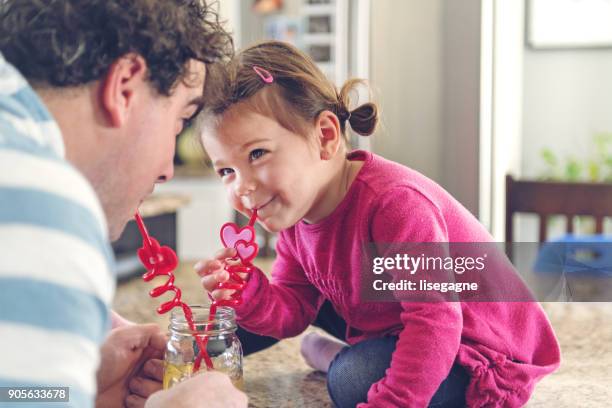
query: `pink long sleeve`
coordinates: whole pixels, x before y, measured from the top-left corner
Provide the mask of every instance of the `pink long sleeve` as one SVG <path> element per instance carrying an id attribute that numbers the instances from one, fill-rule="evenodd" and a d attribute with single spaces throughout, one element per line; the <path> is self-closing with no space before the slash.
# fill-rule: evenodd
<path id="1" fill-rule="evenodd" d="M 237 319 L 241 326 L 252 332 L 281 339 L 296 336 L 306 329 L 315 318 L 322 301 L 321 294 L 307 279 L 302 268 L 292 255 L 284 242 L 281 236 L 276 247 L 277 257 L 273 265 L 272 282 L 268 280 L 261 270 L 257 269 L 251 276 L 243 294 L 243 304 L 236 309 Z"/>
<path id="2" fill-rule="evenodd" d="M 453 364 L 459 348 L 463 323 L 460 303 L 452 302 L 438 302 L 414 303 L 402 302 L 400 317 L 403 327 L 401 331 L 392 357 L 391 364 L 384 377 L 369 389 L 367 403 L 360 404 L 359 408 L 398 406 L 426 407 L 441 383 L 447 376 Z M 448 242 L 446 227 L 441 216 L 439 209 L 425 197 L 408 187 L 403 186 L 391 191 L 382 199 L 371 220 L 373 241 L 378 243 L 439 242 Z M 393 253 L 381 253 L 380 256 L 393 256 Z"/>

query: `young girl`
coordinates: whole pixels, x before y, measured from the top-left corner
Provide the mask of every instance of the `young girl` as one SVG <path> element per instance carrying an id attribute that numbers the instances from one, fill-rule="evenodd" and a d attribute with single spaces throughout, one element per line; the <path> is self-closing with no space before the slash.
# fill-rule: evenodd
<path id="1" fill-rule="evenodd" d="M 348 81 L 339 92 L 323 75 L 310 58 L 288 44 L 267 41 L 244 50 L 228 65 L 224 85 L 210 102 L 204 116 L 203 143 L 235 209 L 249 216 L 256 209 L 258 221 L 269 231 L 279 232 L 271 281 L 258 269 L 250 275 L 242 295 L 244 303 L 235 309 L 241 326 L 252 332 L 280 339 L 298 335 L 312 323 L 324 302 L 328 302 L 347 325 L 343 336 L 348 346 L 310 337 L 303 346 L 310 364 L 327 372 L 330 397 L 338 407 L 456 407 L 517 407 L 525 404 L 538 380 L 558 367 L 560 359 L 559 347 L 545 314 L 537 303 L 431 302 L 362 302 L 359 294 L 364 247 L 371 243 L 492 242 L 492 237 L 465 208 L 434 182 L 415 171 L 365 151 L 347 151 L 347 126 L 363 136 L 373 133 L 378 119 L 376 106 L 368 103 L 351 110 L 348 95 L 358 81 Z M 196 268 L 205 289 L 216 299 L 226 298 L 232 293 L 214 287 L 229 278 L 223 268 L 236 251 L 226 249 L 214 259 L 200 262 Z"/>

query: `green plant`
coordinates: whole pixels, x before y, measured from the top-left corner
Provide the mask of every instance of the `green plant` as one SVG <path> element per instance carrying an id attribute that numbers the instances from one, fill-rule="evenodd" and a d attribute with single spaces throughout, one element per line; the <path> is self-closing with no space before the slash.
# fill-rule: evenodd
<path id="1" fill-rule="evenodd" d="M 612 183 L 612 133 L 598 133 L 593 136 L 593 142 L 591 154 L 586 158 L 581 160 L 572 155 L 566 157 L 562 160 L 549 148 L 542 149 L 541 156 L 546 166 L 545 170 L 540 178 L 544 180 L 577 182 L 581 181 L 592 182 L 601 182 Z M 595 230 L 594 220 L 590 217 L 586 216 L 576 216 L 575 221 L 575 230 L 582 233 L 593 234 Z M 553 217 L 552 223 L 560 222 L 563 217 Z"/>
<path id="2" fill-rule="evenodd" d="M 542 148 L 541 155 L 546 167 L 541 178 L 545 180 L 570 181 L 612 182 L 612 133 L 599 133 L 593 136 L 593 150 L 590 156 L 582 160 L 571 155 L 561 160 L 550 148 Z"/>

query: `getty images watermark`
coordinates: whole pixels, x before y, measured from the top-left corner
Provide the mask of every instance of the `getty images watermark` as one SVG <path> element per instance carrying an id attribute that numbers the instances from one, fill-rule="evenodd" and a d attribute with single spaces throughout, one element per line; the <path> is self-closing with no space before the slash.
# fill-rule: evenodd
<path id="1" fill-rule="evenodd" d="M 390 257 L 374 257 L 372 271 L 377 276 L 389 271 L 407 273 L 414 276 L 419 271 L 424 274 L 436 271 L 450 271 L 460 275 L 466 272 L 476 271 L 481 273 L 485 268 L 485 261 L 487 254 L 475 258 L 471 257 L 427 256 L 423 253 L 419 255 L 397 254 Z M 375 279 L 373 283 L 374 290 L 429 291 L 433 290 L 445 293 L 451 291 L 459 293 L 465 291 L 478 291 L 478 282 L 432 282 L 425 279 L 412 280 L 404 279 L 397 281 L 386 282 L 382 279 Z"/>
<path id="2" fill-rule="evenodd" d="M 363 301 L 386 301 L 427 302 L 453 301 L 491 302 L 558 301 L 612 301 L 612 244 L 595 245 L 584 242 L 579 245 L 562 243 L 516 243 L 512 245 L 501 243 L 372 243 L 364 249 L 361 280 L 361 296 Z"/>

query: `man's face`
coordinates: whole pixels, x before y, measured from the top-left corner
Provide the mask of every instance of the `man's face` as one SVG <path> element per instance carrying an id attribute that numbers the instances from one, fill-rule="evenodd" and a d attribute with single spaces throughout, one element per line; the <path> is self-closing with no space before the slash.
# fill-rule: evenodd
<path id="1" fill-rule="evenodd" d="M 183 128 L 185 121 L 193 117 L 197 110 L 202 96 L 205 77 L 205 65 L 201 62 L 193 60 L 188 63 L 189 73 L 185 84 L 181 79 L 170 96 L 158 95 L 149 84 L 142 88 L 139 95 L 134 94 L 133 105 L 125 125 L 112 141 L 109 158 L 100 161 L 105 165 L 98 168 L 94 186 L 100 198 L 108 220 L 111 241 L 117 239 L 127 223 L 133 216 L 141 202 L 153 191 L 155 184 L 167 181 L 173 177 L 173 160 L 176 138 Z"/>

